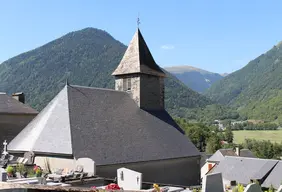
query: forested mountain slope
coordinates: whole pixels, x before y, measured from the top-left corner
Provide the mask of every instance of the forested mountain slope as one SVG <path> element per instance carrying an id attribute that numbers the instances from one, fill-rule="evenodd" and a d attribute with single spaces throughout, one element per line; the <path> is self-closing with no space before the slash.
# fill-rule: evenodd
<path id="1" fill-rule="evenodd" d="M 261 119 L 265 120 L 282 122 L 282 82 L 282 43 L 279 43 L 271 49 L 250 62 L 243 68 L 231 74 L 212 85 L 205 95 L 217 102 L 238 108 L 239 112 L 249 118 Z"/>
<path id="2" fill-rule="evenodd" d="M 123 44 L 116 40 L 106 32 L 95 28 L 87 28 L 85 29 L 69 33 L 66 35 L 31 51 L 21 54 L 6 61 L 0 65 L 0 91 L 4 91 L 10 93 L 19 91 L 23 91 L 27 97 L 27 102 L 36 109 L 40 110 L 65 86 L 67 73 L 70 84 L 107 88 L 114 88 L 114 78 L 110 75 L 119 63 L 127 47 Z M 169 74 L 165 81 L 166 94 L 165 101 L 166 106 L 169 112 L 176 116 L 180 114 L 178 110 L 180 107 L 185 109 L 192 108 L 204 107 L 212 103 L 209 99 L 193 91 L 187 87 L 176 78 Z"/>

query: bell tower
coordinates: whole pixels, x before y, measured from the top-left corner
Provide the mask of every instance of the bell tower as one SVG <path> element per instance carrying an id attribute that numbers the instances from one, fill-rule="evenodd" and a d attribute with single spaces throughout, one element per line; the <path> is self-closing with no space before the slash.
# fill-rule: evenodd
<path id="1" fill-rule="evenodd" d="M 160 110 L 164 109 L 164 79 L 166 75 L 162 70 L 156 63 L 153 58 L 138 27 L 120 63 L 116 69 L 112 74 L 115 78 L 115 89 L 120 91 L 124 91 L 128 92 L 135 101 L 140 108 L 147 110 Z"/>

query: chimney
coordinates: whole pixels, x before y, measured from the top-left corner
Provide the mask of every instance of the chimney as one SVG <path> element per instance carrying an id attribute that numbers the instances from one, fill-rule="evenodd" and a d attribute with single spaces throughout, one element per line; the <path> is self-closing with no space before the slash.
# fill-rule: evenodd
<path id="1" fill-rule="evenodd" d="M 238 147 L 235 148 L 235 153 L 238 155 L 236 156 L 240 156 L 240 148 Z"/>
<path id="2" fill-rule="evenodd" d="M 24 104 L 25 102 L 25 96 L 23 92 L 18 92 L 20 93 L 16 93 L 12 94 L 12 97 L 20 102 Z"/>
<path id="3" fill-rule="evenodd" d="M 209 171 L 213 168 L 213 164 L 212 163 L 208 163 L 208 171 Z"/>

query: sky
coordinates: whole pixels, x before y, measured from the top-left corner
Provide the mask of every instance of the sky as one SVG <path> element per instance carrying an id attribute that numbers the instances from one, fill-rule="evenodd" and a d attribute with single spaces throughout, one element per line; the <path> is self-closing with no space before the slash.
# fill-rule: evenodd
<path id="1" fill-rule="evenodd" d="M 157 63 L 162 67 L 184 65 L 188 65 L 219 73 L 231 73 L 243 67 L 250 61 L 270 49 L 282 39 L 282 27 L 281 23 L 282 15 L 282 1 L 278 0 L 206 0 L 138 0 L 42 0 L 12 0 L 6 1 L 0 0 L 0 63 L 21 53 L 31 50 L 62 36 L 69 32 L 91 27 L 102 29 L 108 32 L 116 39 L 127 45 L 130 41 L 137 27 L 138 14 L 141 22 L 140 29 Z"/>

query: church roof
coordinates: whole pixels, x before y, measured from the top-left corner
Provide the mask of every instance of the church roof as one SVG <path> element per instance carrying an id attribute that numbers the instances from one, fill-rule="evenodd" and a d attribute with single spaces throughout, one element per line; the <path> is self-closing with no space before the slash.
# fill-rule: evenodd
<path id="1" fill-rule="evenodd" d="M 112 75 L 120 75 L 129 74 L 140 73 L 158 76 L 165 77 L 165 73 L 162 70 L 156 63 L 139 29 L 140 28 L 138 28 L 133 37 L 120 63 Z"/>
<path id="2" fill-rule="evenodd" d="M 0 93 L 0 113 L 11 114 L 37 114 L 38 112 L 34 109 L 25 104 L 22 103 L 10 96 L 4 93 Z"/>
<path id="3" fill-rule="evenodd" d="M 200 155 L 197 149 L 189 139 L 182 133 L 177 125 L 165 110 L 159 111 L 145 111 L 140 109 L 128 93 L 119 91 L 70 85 L 66 85 L 60 92 L 40 113 L 30 124 L 9 143 L 8 148 L 9 152 L 17 152 L 32 151 L 36 154 L 46 155 L 73 156 L 76 158 L 88 157 L 94 160 L 97 165 L 115 164 L 186 157 Z"/>

